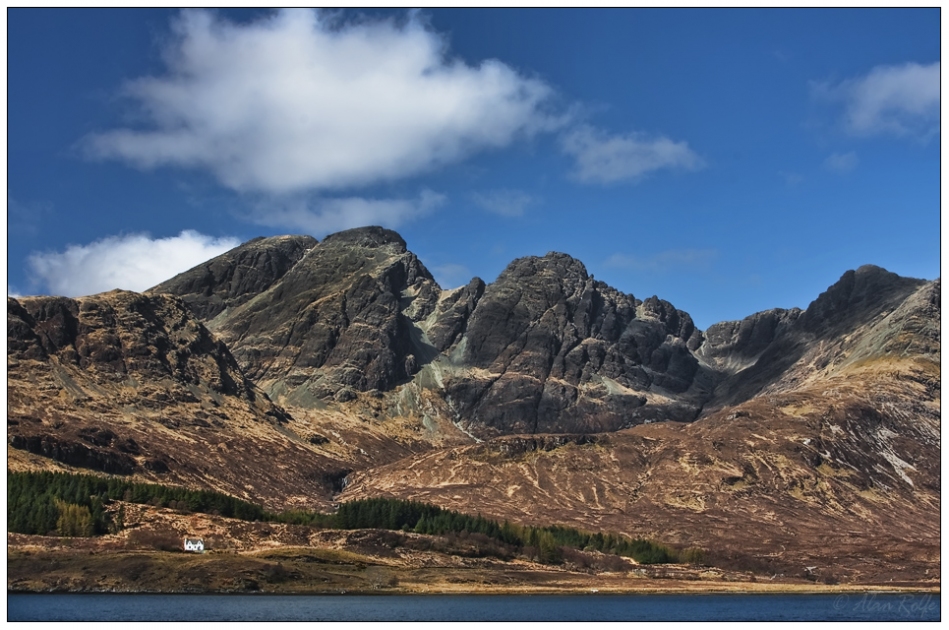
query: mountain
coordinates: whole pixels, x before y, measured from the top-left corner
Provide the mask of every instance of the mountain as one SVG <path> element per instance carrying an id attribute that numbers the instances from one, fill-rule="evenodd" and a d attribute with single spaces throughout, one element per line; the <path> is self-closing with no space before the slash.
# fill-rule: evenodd
<path id="1" fill-rule="evenodd" d="M 252 247 L 255 254 L 285 250 L 292 236 L 250 242 L 151 290 L 173 293 L 184 299 L 231 350 L 247 376 L 284 404 L 316 408 L 328 401 L 347 402 L 360 393 L 388 391 L 412 381 L 447 403 L 441 413 L 478 438 L 521 432 L 604 431 L 647 421 L 694 419 L 710 394 L 711 380 L 691 352 L 703 342 L 689 315 L 655 296 L 642 302 L 591 278 L 581 262 L 559 253 L 516 260 L 489 286 L 477 278 L 458 290 L 444 292 L 398 234 L 381 228 L 359 228 L 330 236 L 307 250 L 294 266 L 250 298 L 232 288 L 236 269 Z M 240 304 L 226 310 L 209 309 L 209 294 L 217 305 L 228 299 Z M 217 269 L 221 282 L 212 283 L 207 268 Z"/>
<path id="2" fill-rule="evenodd" d="M 333 234 L 319 242 L 305 235 L 255 239 L 141 294 L 114 292 L 81 298 L 8 299 L 9 468 L 83 468 L 219 490 L 275 508 L 326 508 L 341 500 L 378 495 L 423 500 L 456 510 L 532 524 L 564 523 L 588 530 L 608 530 L 704 548 L 723 565 L 760 574 L 801 574 L 821 580 L 876 581 L 920 579 L 939 568 L 940 440 L 940 282 L 903 278 L 872 265 L 849 271 L 804 309 L 774 309 L 698 331 L 689 315 L 655 296 L 640 299 L 595 280 L 580 261 L 560 252 L 514 260 L 492 284 L 475 277 L 463 287 L 444 291 L 398 233 L 372 226 Z"/>
<path id="3" fill-rule="evenodd" d="M 939 321 L 940 282 L 898 281 L 876 269 L 862 271 L 878 299 L 870 309 L 859 294 L 836 303 L 837 336 L 826 336 L 836 322 L 825 317 L 826 297 L 847 289 L 851 273 L 803 312 L 768 312 L 742 321 L 716 325 L 705 334 L 717 343 L 720 371 L 735 371 L 716 388 L 712 405 L 693 423 L 653 423 L 596 435 L 503 436 L 486 443 L 427 452 L 393 464 L 354 473 L 339 500 L 392 495 L 529 523 L 557 522 L 588 529 L 620 531 L 708 549 L 719 565 L 771 575 L 791 575 L 829 581 L 898 582 L 938 573 L 940 550 L 940 410 Z M 720 351 L 728 344 L 740 349 L 729 355 Z M 741 383 L 740 374 L 748 372 L 751 385 Z"/>
<path id="4" fill-rule="evenodd" d="M 404 240 L 394 232 L 380 228 L 366 228 L 333 235 L 310 247 L 286 273 L 267 278 L 272 281 L 251 296 L 245 293 L 234 297 L 235 306 L 206 318 L 209 328 L 230 347 L 245 373 L 273 395 L 303 406 L 319 405 L 323 400 L 351 401 L 357 391 L 386 390 L 412 376 L 418 366 L 411 333 L 413 320 L 428 315 L 440 290 L 429 272 L 406 248 Z M 150 293 L 171 292 L 200 307 L 206 299 L 190 291 L 199 278 L 207 277 L 199 267 L 153 289 Z M 237 249 L 252 248 L 257 252 L 283 252 L 290 243 L 297 244 L 301 237 L 278 237 L 250 243 Z M 250 255 L 237 251 L 227 253 L 206 264 L 219 269 L 236 266 Z M 220 273 L 224 281 L 206 286 L 211 295 L 228 294 L 231 273 Z"/>
<path id="5" fill-rule="evenodd" d="M 709 392 L 689 347 L 701 344 L 702 337 L 688 314 L 655 297 L 642 301 L 592 279 L 581 262 L 564 254 L 552 253 L 545 256 L 516 259 L 484 291 L 454 342 L 434 359 L 432 369 L 440 373 L 445 397 L 452 401 L 452 411 L 474 435 L 483 438 L 512 433 L 548 433 L 612 431 L 641 422 L 665 419 L 693 419 Z"/>
<path id="6" fill-rule="evenodd" d="M 402 458 L 420 446 L 419 441 L 379 438 L 370 430 L 347 431 L 345 414 L 324 414 L 352 440 L 381 445 L 371 458 L 361 457 L 356 446 L 333 444 L 310 421 L 300 422 L 246 378 L 226 346 L 209 332 L 182 300 L 166 295 L 142 295 L 121 290 L 77 299 L 46 297 L 8 299 L 8 468 L 77 468 L 138 477 L 144 480 L 209 488 L 281 509 L 288 505 L 326 507 L 341 478 L 356 464 Z"/>

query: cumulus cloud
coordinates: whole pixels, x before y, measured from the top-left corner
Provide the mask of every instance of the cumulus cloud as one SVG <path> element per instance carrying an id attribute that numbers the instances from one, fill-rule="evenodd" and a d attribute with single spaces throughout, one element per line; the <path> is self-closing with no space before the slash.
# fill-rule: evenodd
<path id="1" fill-rule="evenodd" d="M 90 157 L 123 160 L 142 168 L 172 166 L 209 170 L 222 184 L 234 190 L 275 193 L 336 190 L 407 177 L 461 160 L 479 151 L 506 146 L 517 138 L 554 128 L 564 122 L 543 112 L 554 91 L 540 79 L 526 77 L 495 59 L 473 66 L 448 56 L 446 40 L 411 13 L 401 24 L 391 19 L 341 22 L 328 13 L 304 9 L 280 11 L 249 24 L 235 24 L 205 10 L 186 10 L 175 22 L 164 55 L 165 73 L 128 82 L 123 91 L 148 123 L 145 127 L 114 129 L 87 136 L 81 144 Z"/>
<path id="2" fill-rule="evenodd" d="M 618 253 L 611 255 L 604 264 L 606 267 L 636 271 L 646 271 L 655 272 L 667 270 L 675 267 L 706 268 L 718 257 L 719 253 L 717 249 L 673 249 L 664 251 L 644 257 Z"/>
<path id="3" fill-rule="evenodd" d="M 562 149 L 576 160 L 575 178 L 581 182 L 606 184 L 624 180 L 635 180 L 653 171 L 664 169 L 698 170 L 704 166 L 703 160 L 691 150 L 686 142 L 675 142 L 663 136 L 651 136 L 641 133 L 632 133 L 625 135 L 611 135 L 587 125 L 581 125 L 565 133 L 562 138 Z"/>
<path id="4" fill-rule="evenodd" d="M 938 134 L 940 121 L 940 62 L 927 65 L 912 63 L 877 66 L 864 76 L 848 79 L 837 84 L 817 83 L 812 86 L 814 95 L 820 98 L 842 102 L 845 108 L 844 125 L 851 134 L 864 136 L 884 134 L 914 137 L 925 141 Z"/>
<path id="5" fill-rule="evenodd" d="M 394 229 L 410 221 L 426 215 L 445 203 L 447 196 L 428 190 L 424 190 L 414 199 L 374 199 L 359 197 L 331 198 L 315 198 L 303 197 L 272 199 L 259 203 L 248 218 L 252 222 L 266 226 L 293 229 L 316 235 L 323 235 L 351 228 L 372 225 L 381 225 Z"/>
<path id="6" fill-rule="evenodd" d="M 483 209 L 503 217 L 517 217 L 523 215 L 527 207 L 536 201 L 532 196 L 522 191 L 505 189 L 471 193 L 473 202 Z"/>
<path id="7" fill-rule="evenodd" d="M 828 170 L 840 173 L 846 173 L 855 169 L 859 161 L 856 153 L 851 151 L 847 153 L 834 153 L 827 157 L 824 162 L 824 167 Z"/>
<path id="8" fill-rule="evenodd" d="M 41 282 L 51 295 L 77 296 L 88 295 L 118 288 L 133 291 L 143 291 L 239 245 L 241 241 L 232 237 L 216 238 L 185 229 L 178 236 L 154 239 L 145 234 L 133 234 L 107 237 L 86 245 L 69 245 L 64 252 L 32 253 L 27 260 L 28 267 L 35 280 Z"/>

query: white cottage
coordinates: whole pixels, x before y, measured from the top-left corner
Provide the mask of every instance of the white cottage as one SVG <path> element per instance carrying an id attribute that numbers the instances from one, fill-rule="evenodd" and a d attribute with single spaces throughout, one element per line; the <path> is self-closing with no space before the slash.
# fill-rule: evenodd
<path id="1" fill-rule="evenodd" d="M 204 544 L 202 539 L 198 538 L 193 539 L 191 538 L 184 538 L 184 550 L 194 552 L 204 552 Z"/>

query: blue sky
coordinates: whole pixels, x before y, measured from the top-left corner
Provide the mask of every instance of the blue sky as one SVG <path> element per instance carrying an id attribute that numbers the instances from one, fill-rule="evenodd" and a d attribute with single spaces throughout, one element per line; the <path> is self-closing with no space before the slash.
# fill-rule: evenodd
<path id="1" fill-rule="evenodd" d="M 142 290 L 254 236 L 307 232 L 318 238 L 347 227 L 376 223 L 398 230 L 446 289 L 478 275 L 490 283 L 513 258 L 561 250 L 581 259 L 594 276 L 641 299 L 656 294 L 690 313 L 700 328 L 772 307 L 804 307 L 846 270 L 873 263 L 903 275 L 932 279 L 940 275 L 939 9 L 752 10 L 748 9 L 449 10 L 340 12 L 8 9 L 8 293 L 78 295 L 118 288 Z"/>

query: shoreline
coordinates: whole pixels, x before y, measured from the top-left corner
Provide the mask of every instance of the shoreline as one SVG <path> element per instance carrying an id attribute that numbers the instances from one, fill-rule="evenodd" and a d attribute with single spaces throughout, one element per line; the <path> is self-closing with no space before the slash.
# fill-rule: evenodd
<path id="1" fill-rule="evenodd" d="M 660 595 L 733 595 L 737 596 L 778 595 L 940 595 L 941 586 L 908 586 L 896 587 L 881 585 L 841 585 L 818 587 L 811 585 L 797 585 L 783 584 L 772 587 L 763 585 L 750 588 L 744 583 L 730 587 L 723 585 L 679 586 L 665 585 L 634 589 L 564 588 L 560 589 L 523 587 L 508 589 L 430 589 L 344 590 L 303 591 L 291 590 L 247 591 L 141 590 L 92 589 L 80 590 L 48 590 L 8 589 L 7 595 L 166 595 L 199 596 L 212 595 L 252 597 L 285 596 L 316 597 L 321 596 L 374 596 L 389 597 L 412 596 L 440 597 L 449 596 L 490 597 L 521 596 L 527 597 L 574 596 L 608 597 L 613 596 Z"/>
<path id="2" fill-rule="evenodd" d="M 256 545 L 247 551 L 192 553 L 152 549 L 118 548 L 129 543 L 112 536 L 107 540 L 72 539 L 65 546 L 62 539 L 8 535 L 7 558 L 7 594 L 76 594 L 337 595 L 586 596 L 685 595 L 817 595 L 910 593 L 935 594 L 942 592 L 937 572 L 932 579 L 922 576 L 863 575 L 864 579 L 832 581 L 821 575 L 767 574 L 696 564 L 644 565 L 626 562 L 624 567 L 606 568 L 581 567 L 569 563 L 549 565 L 518 558 L 466 557 L 446 552 L 412 550 L 404 547 L 390 548 L 382 544 L 368 544 L 364 531 L 341 535 L 337 532 L 321 532 L 328 540 L 311 540 L 309 545 Z"/>

